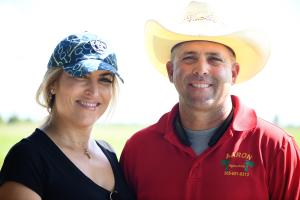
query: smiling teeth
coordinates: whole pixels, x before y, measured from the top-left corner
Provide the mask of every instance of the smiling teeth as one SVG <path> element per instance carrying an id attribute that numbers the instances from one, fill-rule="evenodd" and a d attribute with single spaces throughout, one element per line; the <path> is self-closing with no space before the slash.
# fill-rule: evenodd
<path id="1" fill-rule="evenodd" d="M 209 84 L 192 84 L 193 87 L 200 88 L 208 88 L 209 86 Z"/>
<path id="2" fill-rule="evenodd" d="M 81 104 L 88 107 L 96 107 L 97 105 L 97 103 L 92 103 L 80 101 Z"/>

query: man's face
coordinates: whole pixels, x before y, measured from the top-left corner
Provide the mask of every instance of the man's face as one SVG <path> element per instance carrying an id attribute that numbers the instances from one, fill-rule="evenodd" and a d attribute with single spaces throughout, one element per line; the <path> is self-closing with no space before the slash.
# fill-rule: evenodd
<path id="1" fill-rule="evenodd" d="M 221 44 L 207 41 L 188 41 L 190 42 L 185 42 L 175 47 L 172 53 L 172 60 L 167 63 L 167 67 L 169 79 L 175 86 L 179 94 L 179 100 L 181 104 L 198 109 L 212 109 L 222 106 L 230 96 L 230 87 L 235 83 L 239 70 L 239 65 L 235 61 L 233 54 L 229 49 L 229 48 Z"/>

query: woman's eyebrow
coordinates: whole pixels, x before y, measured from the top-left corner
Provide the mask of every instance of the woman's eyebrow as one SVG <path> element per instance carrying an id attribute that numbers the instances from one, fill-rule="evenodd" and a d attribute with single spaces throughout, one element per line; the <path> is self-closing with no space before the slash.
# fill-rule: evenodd
<path id="1" fill-rule="evenodd" d="M 101 77 L 108 76 L 114 77 L 112 76 L 114 76 L 113 73 L 109 72 L 104 73 L 98 75 Z"/>

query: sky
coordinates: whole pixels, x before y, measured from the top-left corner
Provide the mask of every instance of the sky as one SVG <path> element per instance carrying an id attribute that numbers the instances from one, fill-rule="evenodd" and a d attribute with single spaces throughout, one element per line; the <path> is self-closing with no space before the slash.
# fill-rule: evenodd
<path id="1" fill-rule="evenodd" d="M 69 34 L 85 31 L 93 32 L 107 39 L 113 46 L 117 55 L 120 73 L 126 82 L 120 85 L 120 96 L 113 115 L 103 120 L 107 123 L 127 123 L 150 124 L 156 122 L 162 114 L 169 111 L 178 100 L 178 96 L 174 87 L 167 78 L 158 73 L 148 60 L 144 45 L 144 24 L 147 19 L 162 19 L 179 14 L 180 8 L 186 7 L 189 1 L 185 0 L 89 0 L 80 1 L 72 0 L 0 0 L 0 23 L 1 27 L 0 38 L 0 69 L 1 73 L 0 84 L 1 97 L 0 102 L 0 116 L 6 119 L 12 115 L 35 120 L 42 120 L 47 114 L 46 110 L 35 102 L 35 93 L 44 75 L 49 58 L 56 44 Z M 300 80 L 299 37 L 300 3 L 296 0 L 259 0 L 243 1 L 233 0 L 224 2 L 215 0 L 220 6 L 227 16 L 244 25 L 248 24 L 258 26 L 269 33 L 272 44 L 272 50 L 270 58 L 264 69 L 252 79 L 244 83 L 233 86 L 232 94 L 238 95 L 245 104 L 255 109 L 259 116 L 271 122 L 277 115 L 280 125 L 300 125 L 300 97 L 299 92 Z"/>

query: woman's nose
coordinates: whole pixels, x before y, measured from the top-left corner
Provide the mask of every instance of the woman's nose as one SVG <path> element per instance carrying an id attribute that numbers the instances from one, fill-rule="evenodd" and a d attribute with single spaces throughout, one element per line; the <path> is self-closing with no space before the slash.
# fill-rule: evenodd
<path id="1" fill-rule="evenodd" d="M 99 96 L 100 92 L 99 89 L 98 84 L 93 82 L 94 81 L 89 81 L 88 84 L 88 86 L 86 90 L 86 94 L 90 95 L 91 96 Z"/>

